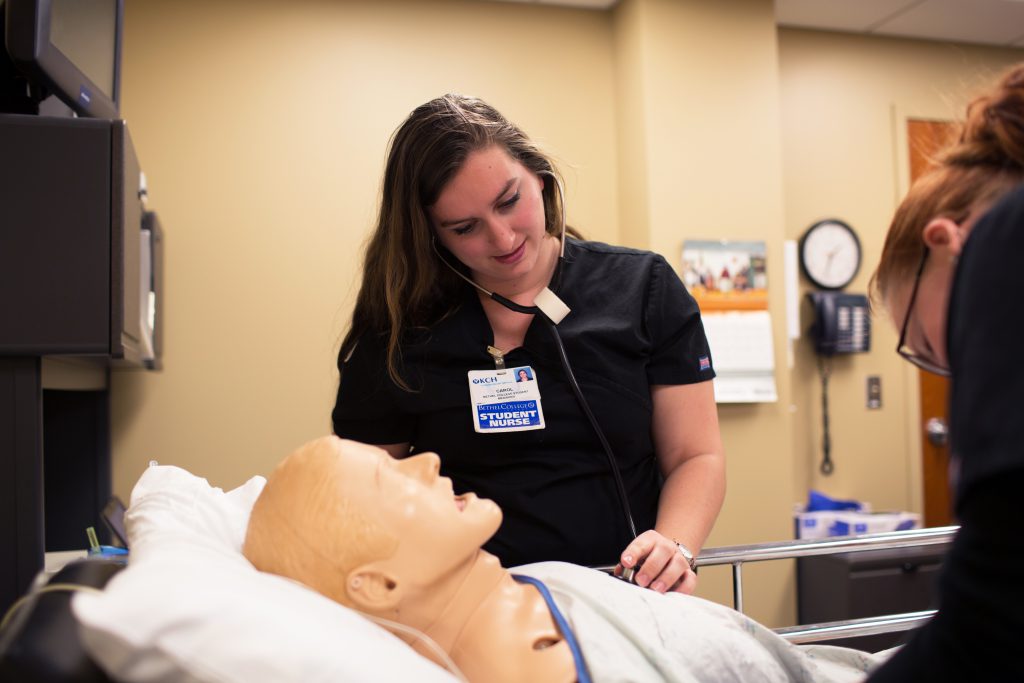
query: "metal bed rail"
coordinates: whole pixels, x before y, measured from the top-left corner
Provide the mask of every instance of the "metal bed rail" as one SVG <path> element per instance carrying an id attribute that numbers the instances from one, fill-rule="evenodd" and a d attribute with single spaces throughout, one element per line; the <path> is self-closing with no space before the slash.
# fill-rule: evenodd
<path id="1" fill-rule="evenodd" d="M 830 537 L 823 539 L 783 541 L 749 545 L 727 546 L 702 550 L 696 561 L 697 567 L 732 564 L 734 608 L 743 613 L 742 564 L 749 562 L 788 559 L 828 554 L 944 544 L 952 541 L 959 527 L 949 526 L 851 536 Z"/>
<path id="2" fill-rule="evenodd" d="M 776 633 L 794 644 L 804 644 L 846 638 L 907 631 L 923 626 L 935 614 L 937 610 L 924 611 L 847 620 L 795 626 L 773 629 Z"/>
<path id="3" fill-rule="evenodd" d="M 790 559 L 843 552 L 856 552 L 943 544 L 952 542 L 959 527 L 950 526 L 811 540 L 799 540 L 705 549 L 697 558 L 696 566 L 732 565 L 734 608 L 743 613 L 743 592 L 742 565 L 747 562 Z M 935 613 L 935 609 L 917 612 L 796 626 L 775 629 L 776 633 L 791 642 L 800 644 L 910 630 L 923 626 Z"/>
<path id="4" fill-rule="evenodd" d="M 797 558 L 846 552 L 855 552 L 946 544 L 953 541 L 959 526 L 949 526 L 911 530 L 807 540 L 798 540 L 709 548 L 702 551 L 696 560 L 696 567 L 732 565 L 734 607 L 738 612 L 743 613 L 743 586 L 742 567 L 744 563 Z M 923 625 L 935 614 L 935 610 L 925 611 L 805 625 L 775 629 L 776 633 L 793 643 L 805 643 L 910 630 Z"/>

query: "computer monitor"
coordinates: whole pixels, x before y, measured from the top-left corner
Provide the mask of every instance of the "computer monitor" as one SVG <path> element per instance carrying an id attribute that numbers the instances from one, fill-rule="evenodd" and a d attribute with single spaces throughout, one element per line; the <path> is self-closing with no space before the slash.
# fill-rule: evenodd
<path id="1" fill-rule="evenodd" d="M 81 116 L 113 119 L 119 116 L 120 66 L 123 19 L 123 0 L 0 0 L 5 10 L 5 42 L 8 54 L 15 65 L 35 86 L 43 86 Z M 41 96 L 47 93 L 36 90 Z"/>

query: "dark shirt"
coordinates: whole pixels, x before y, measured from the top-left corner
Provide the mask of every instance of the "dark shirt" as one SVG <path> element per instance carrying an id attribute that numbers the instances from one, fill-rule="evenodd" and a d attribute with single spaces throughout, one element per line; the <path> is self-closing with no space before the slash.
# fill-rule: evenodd
<path id="1" fill-rule="evenodd" d="M 1020 188 L 995 206 L 975 225 L 961 253 L 950 299 L 947 335 L 951 371 L 950 437 L 953 457 L 957 515 L 962 526 L 944 563 L 940 582 L 938 615 L 870 679 L 874 681 L 1024 681 L 1024 657 L 1019 650 L 1024 634 L 1024 548 L 1020 526 L 1024 519 L 1024 351 L 1024 307 L 1018 299 L 1024 249 L 1024 188 Z"/>
<path id="2" fill-rule="evenodd" d="M 422 334 L 410 334 L 402 347 L 403 377 L 414 391 L 399 389 L 386 374 L 383 336 L 364 335 L 347 363 L 340 363 L 341 380 L 333 418 L 337 435 L 373 444 L 410 442 L 413 453 L 432 451 L 441 456 L 441 474 L 452 479 L 456 492 L 473 491 L 498 503 L 505 514 L 502 526 L 485 548 L 510 566 L 545 560 L 560 560 L 587 565 L 614 564 L 630 539 L 607 459 L 565 376 L 550 329 L 536 316 L 529 328 L 522 346 L 505 354 L 507 367 L 531 366 L 540 391 L 546 429 L 500 434 L 479 434 L 473 431 L 467 372 L 495 368 L 487 349 L 494 337 L 476 292 L 467 283 L 459 310 Z M 652 253 L 569 239 L 556 279 L 555 293 L 573 310 L 557 327 L 583 393 L 615 452 L 638 531 L 654 527 L 661 480 L 651 432 L 652 409 L 651 384 L 690 384 L 714 377 L 698 307 L 664 257 Z"/>

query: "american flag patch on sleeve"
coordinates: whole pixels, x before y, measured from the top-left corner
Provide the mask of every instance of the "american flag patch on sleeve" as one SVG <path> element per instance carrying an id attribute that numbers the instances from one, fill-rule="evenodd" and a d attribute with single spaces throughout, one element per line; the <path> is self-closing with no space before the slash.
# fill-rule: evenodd
<path id="1" fill-rule="evenodd" d="M 711 370 L 711 365 L 710 360 L 708 356 L 702 356 L 698 358 L 699 364 L 699 370 L 702 371 Z"/>

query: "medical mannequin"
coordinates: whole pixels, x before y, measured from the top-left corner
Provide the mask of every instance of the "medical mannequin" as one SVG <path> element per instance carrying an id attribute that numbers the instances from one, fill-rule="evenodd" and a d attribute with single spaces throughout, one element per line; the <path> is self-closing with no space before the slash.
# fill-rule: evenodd
<path id="1" fill-rule="evenodd" d="M 439 458 L 431 453 L 400 460 L 390 458 L 383 449 L 327 436 L 298 449 L 275 469 L 253 510 L 243 551 L 258 569 L 291 577 L 340 603 L 370 615 L 397 621 L 422 631 L 444 649 L 471 681 L 506 681 L 557 682 L 577 680 L 572 655 L 537 588 L 516 583 L 495 557 L 479 548 L 500 526 L 502 512 L 493 502 L 470 495 L 454 497 L 449 479 L 438 477 Z M 429 650 L 411 642 L 423 655 L 436 659 Z"/>
<path id="2" fill-rule="evenodd" d="M 533 683 L 582 680 L 737 683 L 755 679 L 769 683 L 796 681 L 859 683 L 881 658 L 846 648 L 794 646 L 760 624 L 724 606 L 687 595 L 646 590 L 588 568 L 561 562 L 535 563 L 506 571 L 495 556 L 480 547 L 500 525 L 502 513 L 495 503 L 470 494 L 454 497 L 450 480 L 439 476 L 439 456 L 427 452 L 398 461 L 379 448 L 328 436 L 310 443 L 290 455 L 273 471 L 252 511 L 242 552 L 258 569 L 291 578 L 350 608 L 418 630 L 437 643 L 470 681 L 525 681 Z M 419 640 L 391 629 L 421 653 L 439 664 L 441 659 Z"/>

